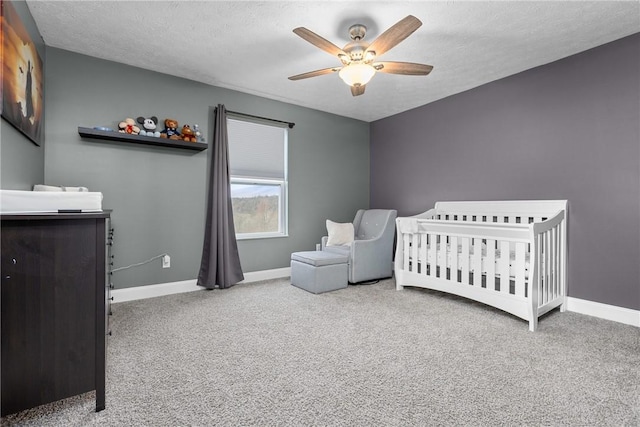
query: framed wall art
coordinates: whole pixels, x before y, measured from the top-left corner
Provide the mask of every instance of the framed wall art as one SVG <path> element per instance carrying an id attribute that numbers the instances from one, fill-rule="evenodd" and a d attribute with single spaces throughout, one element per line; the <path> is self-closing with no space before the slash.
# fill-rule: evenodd
<path id="1" fill-rule="evenodd" d="M 2 117 L 40 147 L 44 141 L 44 65 L 33 40 L 40 34 L 30 34 L 10 1 L 0 0 L 1 30 L 2 38 L 1 73 Z"/>

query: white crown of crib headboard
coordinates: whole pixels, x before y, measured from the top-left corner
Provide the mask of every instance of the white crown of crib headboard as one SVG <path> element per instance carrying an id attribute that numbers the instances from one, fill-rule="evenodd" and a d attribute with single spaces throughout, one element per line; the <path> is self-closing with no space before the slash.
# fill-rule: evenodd
<path id="1" fill-rule="evenodd" d="M 462 214 L 466 213 L 473 214 L 489 214 L 512 215 L 525 215 L 533 216 L 552 215 L 558 212 L 567 210 L 567 200 L 517 200 L 513 201 L 440 201 L 435 203 L 435 210 L 441 213 L 454 212 L 458 214 Z"/>

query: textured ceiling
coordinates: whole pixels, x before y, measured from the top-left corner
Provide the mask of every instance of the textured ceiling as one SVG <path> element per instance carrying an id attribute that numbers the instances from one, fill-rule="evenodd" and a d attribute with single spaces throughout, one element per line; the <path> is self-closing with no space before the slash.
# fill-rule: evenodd
<path id="1" fill-rule="evenodd" d="M 152 1 L 38 1 L 27 1 L 46 45 L 198 81 L 366 121 L 384 118 L 531 68 L 545 64 L 640 31 L 640 5 L 639 1 L 484 2 L 425 1 L 337 2 Z M 292 82 L 286 77 L 309 71 L 340 65 L 338 60 L 295 35 L 291 30 L 302 25 L 341 47 L 349 41 L 348 27 L 359 22 L 369 27 L 366 38 L 369 42 L 409 13 L 419 18 L 424 24 L 407 39 L 382 56 L 382 60 L 415 62 L 433 65 L 434 69 L 429 76 L 405 76 L 377 73 L 362 96 L 354 97 L 336 73 Z"/>

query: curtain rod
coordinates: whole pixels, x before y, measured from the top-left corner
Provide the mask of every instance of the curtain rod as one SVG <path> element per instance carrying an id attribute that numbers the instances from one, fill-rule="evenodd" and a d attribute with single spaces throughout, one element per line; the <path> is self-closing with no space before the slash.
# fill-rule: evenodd
<path id="1" fill-rule="evenodd" d="M 264 117 L 234 111 L 228 110 L 227 109 L 227 113 L 233 114 L 246 117 L 259 119 L 269 121 L 280 123 L 287 124 L 290 129 L 292 129 L 295 125 L 295 123 Z"/>

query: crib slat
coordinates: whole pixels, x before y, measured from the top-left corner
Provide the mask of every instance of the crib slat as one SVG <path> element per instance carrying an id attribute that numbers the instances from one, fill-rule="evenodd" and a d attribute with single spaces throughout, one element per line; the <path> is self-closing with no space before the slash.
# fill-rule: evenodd
<path id="1" fill-rule="evenodd" d="M 554 246 L 555 242 L 554 235 L 554 229 L 548 230 L 549 240 L 549 249 L 548 260 L 549 262 L 547 267 L 549 279 L 549 294 L 548 298 L 551 302 L 555 297 L 555 289 L 554 266 Z"/>
<path id="2" fill-rule="evenodd" d="M 450 240 L 449 250 L 450 254 L 450 275 L 451 279 L 450 280 L 454 282 L 458 282 L 458 237 L 452 236 Z"/>
<path id="3" fill-rule="evenodd" d="M 525 293 L 525 264 L 526 260 L 525 243 L 519 242 L 515 244 L 515 295 L 524 297 Z"/>
<path id="4" fill-rule="evenodd" d="M 419 273 L 425 275 L 427 274 L 428 266 L 428 262 L 427 255 L 429 238 L 427 233 L 423 233 L 419 235 L 419 250 L 417 256 L 420 262 L 420 269 Z M 415 272 L 418 273 L 418 271 Z"/>
<path id="5" fill-rule="evenodd" d="M 550 256 L 551 250 L 551 230 L 549 230 L 544 233 L 545 235 L 545 293 L 545 303 L 548 303 L 551 299 L 551 260 Z"/>
<path id="6" fill-rule="evenodd" d="M 556 250 L 554 258 L 554 266 L 556 282 L 556 297 L 562 296 L 562 286 L 561 263 L 562 263 L 561 258 L 562 254 L 561 241 L 561 228 L 562 224 L 558 224 L 554 229 L 555 230 L 556 242 L 555 248 Z"/>
<path id="7" fill-rule="evenodd" d="M 469 269 L 470 265 L 469 247 L 470 249 L 469 242 L 470 239 L 466 237 L 461 237 L 461 243 L 462 251 L 460 255 L 461 259 L 461 266 L 462 278 L 461 282 L 464 284 L 469 284 Z"/>
<path id="8" fill-rule="evenodd" d="M 553 243 L 552 248 L 552 263 L 553 289 L 553 299 L 557 298 L 560 294 L 559 293 L 558 268 L 558 260 L 559 256 L 558 245 L 558 227 L 554 227 L 552 230 L 552 239 Z"/>
<path id="9" fill-rule="evenodd" d="M 539 266 L 540 287 L 539 298 L 539 305 L 542 306 L 546 301 L 546 297 L 545 293 L 546 289 L 545 266 L 546 264 L 544 258 L 546 254 L 545 241 L 545 233 L 541 233 L 539 236 L 540 259 Z"/>
<path id="10" fill-rule="evenodd" d="M 541 233 L 534 237 L 537 241 L 536 266 L 538 273 L 537 281 L 535 284 L 537 290 L 538 300 L 538 307 L 542 306 L 541 300 L 542 302 L 542 274 L 541 270 L 542 266 L 542 252 L 543 236 Z"/>
<path id="11" fill-rule="evenodd" d="M 539 274 L 540 280 L 539 305 L 542 306 L 546 302 L 545 293 L 546 285 L 545 272 L 544 268 L 545 266 L 545 262 L 544 257 L 546 253 L 545 246 L 544 248 L 545 242 L 545 237 L 544 233 L 539 235 L 540 241 L 539 245 L 540 251 Z"/>
<path id="12" fill-rule="evenodd" d="M 500 277 L 500 291 L 504 293 L 509 293 L 510 283 L 509 278 L 510 250 L 508 241 L 500 241 L 500 253 L 501 251 L 499 271 Z"/>
<path id="13" fill-rule="evenodd" d="M 413 235 L 407 234 L 403 234 L 403 269 L 406 271 L 411 271 L 410 268 L 410 244 L 412 236 Z"/>
<path id="14" fill-rule="evenodd" d="M 492 239 L 487 239 L 486 244 L 487 251 L 485 260 L 486 280 L 486 288 L 495 291 L 495 266 L 496 268 L 495 253 L 496 241 Z"/>
<path id="15" fill-rule="evenodd" d="M 473 285 L 479 288 L 483 287 L 482 286 L 482 269 L 481 265 L 482 259 L 482 239 L 474 238 L 473 241 L 473 258 L 472 262 L 473 276 Z"/>
<path id="16" fill-rule="evenodd" d="M 429 275 L 432 277 L 436 277 L 437 269 L 437 234 L 430 234 L 429 237 L 430 242 L 429 251 L 429 261 L 430 266 L 429 271 Z"/>
<path id="17" fill-rule="evenodd" d="M 546 275 L 546 268 L 545 270 L 546 264 L 545 257 L 547 252 L 545 247 L 546 243 L 546 233 L 542 233 L 541 235 L 540 249 L 541 247 L 541 263 L 540 267 L 541 275 L 540 273 L 541 279 L 540 283 L 541 287 L 541 291 L 540 295 L 542 296 L 540 300 L 542 306 L 546 301 L 546 290 L 547 286 Z"/>
<path id="18" fill-rule="evenodd" d="M 420 263 L 419 261 L 418 254 L 419 242 L 420 234 L 414 233 L 410 235 L 411 241 L 411 261 L 412 259 L 411 267 L 411 271 L 417 273 L 419 268 Z"/>
<path id="19" fill-rule="evenodd" d="M 563 297 L 567 295 L 566 285 L 567 287 L 566 278 L 566 237 L 566 224 L 563 222 L 558 225 L 558 230 L 560 243 L 559 244 L 560 248 L 559 259 L 559 272 L 558 272 L 560 280 L 560 293 Z M 563 304 L 562 308 L 563 312 L 566 306 L 564 306 Z"/>
<path id="20" fill-rule="evenodd" d="M 427 257 L 423 254 L 427 254 L 427 235 L 423 233 L 415 234 L 416 248 L 414 256 L 416 260 L 416 268 L 414 272 L 422 274 L 427 274 Z M 417 264 L 421 265 L 420 266 L 420 270 L 418 270 Z"/>
<path id="21" fill-rule="evenodd" d="M 449 236 L 441 235 L 440 238 L 440 244 L 438 252 L 439 259 L 438 264 L 440 267 L 440 277 L 446 279 L 447 279 L 447 268 L 448 264 L 447 259 L 447 252 L 448 248 Z"/>

